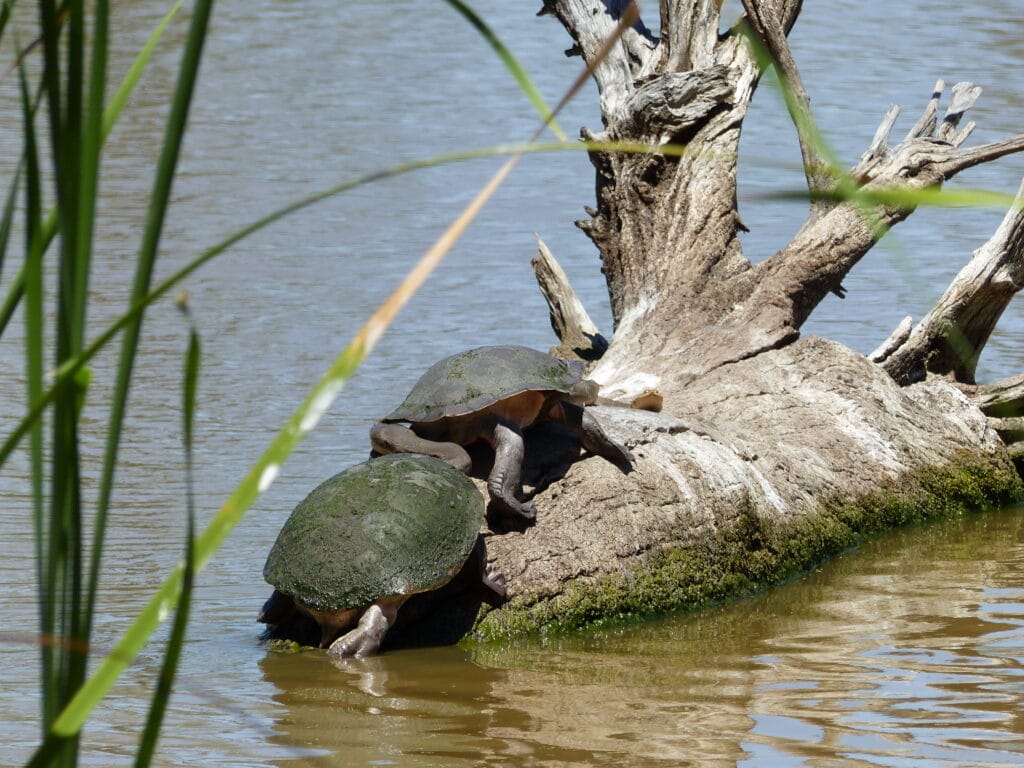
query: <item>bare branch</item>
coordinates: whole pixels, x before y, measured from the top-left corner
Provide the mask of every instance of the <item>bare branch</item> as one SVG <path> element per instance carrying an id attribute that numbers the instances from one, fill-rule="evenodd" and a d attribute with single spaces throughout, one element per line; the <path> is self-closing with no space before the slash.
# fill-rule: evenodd
<path id="1" fill-rule="evenodd" d="M 662 56 L 664 70 L 668 72 L 681 72 L 703 68 L 712 64 L 714 50 L 718 37 L 721 0 L 662 0 L 662 30 L 664 51 Z"/>
<path id="2" fill-rule="evenodd" d="M 1014 153 L 1024 150 L 1024 133 L 1014 137 L 962 150 L 956 153 L 952 153 L 941 165 L 941 172 L 946 179 L 965 169 Z"/>
<path id="3" fill-rule="evenodd" d="M 592 360 L 599 359 L 607 349 L 608 343 L 591 319 L 572 288 L 565 272 L 547 246 L 538 236 L 539 257 L 531 262 L 541 291 L 548 305 L 551 325 L 562 345 L 550 351 L 559 357 Z"/>
<path id="4" fill-rule="evenodd" d="M 868 355 L 868 359 L 876 363 L 882 363 L 887 359 L 901 346 L 905 343 L 910 336 L 913 328 L 912 316 L 906 316 L 899 324 L 885 341 L 872 352 Z"/>
<path id="5" fill-rule="evenodd" d="M 1024 374 L 1015 376 L 992 383 L 979 386 L 976 393 L 972 396 L 972 400 L 986 415 L 1000 417 L 1018 416 L 1024 413 Z"/>
<path id="6" fill-rule="evenodd" d="M 941 124 L 935 132 L 935 139 L 949 142 L 956 129 L 963 114 L 975 104 L 982 91 L 980 87 L 969 83 L 961 82 L 953 86 L 951 102 Z"/>
<path id="7" fill-rule="evenodd" d="M 649 68 L 651 60 L 656 59 L 656 39 L 638 17 L 633 27 L 624 34 L 617 45 L 593 68 L 593 75 L 599 90 L 602 113 L 608 120 L 618 114 L 632 89 L 634 79 Z M 581 54 L 589 66 L 595 61 L 605 42 L 615 33 L 617 24 L 632 4 L 632 0 L 545 0 L 541 14 L 555 14 L 573 39 L 575 46 L 572 52 Z"/>
<path id="8" fill-rule="evenodd" d="M 938 107 L 942 93 L 945 87 L 945 81 L 941 78 L 936 81 L 931 98 L 921 117 L 905 137 L 904 142 L 927 136 L 931 136 L 936 127 Z"/>
<path id="9" fill-rule="evenodd" d="M 893 103 L 889 108 L 878 128 L 869 147 L 860 158 L 859 165 L 866 165 L 876 160 L 884 155 L 888 149 L 888 140 L 896 120 L 901 112 L 901 107 Z"/>
<path id="10" fill-rule="evenodd" d="M 835 185 L 829 169 L 830 163 L 824 153 L 820 139 L 815 128 L 810 106 L 810 100 L 791 52 L 781 18 L 777 15 L 779 10 L 772 3 L 743 0 L 748 22 L 767 50 L 780 77 L 787 107 L 797 131 L 811 201 L 812 215 L 823 212 L 818 204 L 822 197 L 821 192 Z"/>
<path id="11" fill-rule="evenodd" d="M 777 322 L 780 308 L 790 306 L 791 314 L 785 325 L 791 330 L 799 329 L 820 301 L 839 286 L 850 270 L 888 229 L 908 216 L 915 207 L 912 203 L 879 205 L 867 209 L 864 202 L 855 200 L 832 203 L 818 215 L 813 214 L 788 247 L 757 267 L 765 276 L 756 291 L 763 303 L 775 307 L 770 320 Z M 886 148 L 884 138 L 890 131 L 893 108 L 887 114 L 872 143 L 850 175 L 849 180 L 862 185 L 867 190 L 891 191 L 895 189 L 919 190 L 935 187 L 965 168 L 1013 152 L 1024 150 L 1024 135 L 967 150 L 958 146 L 956 128 L 965 110 L 974 103 L 980 90 L 971 84 L 959 84 L 952 89 L 952 103 L 941 125 L 935 117 L 944 83 L 939 81 L 924 114 L 904 141 L 894 148 Z M 926 132 L 930 129 L 954 140 L 942 140 Z"/>
<path id="12" fill-rule="evenodd" d="M 914 330 L 906 342 L 884 362 L 883 367 L 901 384 L 923 379 L 928 373 L 952 377 L 957 382 L 972 383 L 978 358 L 997 322 L 1011 299 L 1024 284 L 1024 187 L 1023 183 L 1015 199 L 1015 203 L 992 238 L 974 254 L 970 262 L 960 272 L 936 305 Z"/>

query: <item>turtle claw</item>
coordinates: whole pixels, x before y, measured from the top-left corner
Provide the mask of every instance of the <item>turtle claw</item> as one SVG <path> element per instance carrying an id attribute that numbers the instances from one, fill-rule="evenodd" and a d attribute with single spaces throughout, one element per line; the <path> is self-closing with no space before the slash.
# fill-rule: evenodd
<path id="1" fill-rule="evenodd" d="M 363 613 L 356 627 L 331 643 L 328 649 L 328 656 L 333 659 L 352 657 L 358 658 L 377 654 L 388 631 L 395 621 L 397 612 L 408 596 L 402 595 L 385 599 L 371 604 Z"/>
<path id="2" fill-rule="evenodd" d="M 503 499 L 494 498 L 488 508 L 486 518 L 489 527 L 491 531 L 498 534 L 513 531 L 522 531 L 535 524 L 537 513 L 533 502 L 518 502 L 514 505 Z"/>
<path id="3" fill-rule="evenodd" d="M 505 603 L 508 599 L 506 581 L 503 573 L 493 564 L 489 563 L 485 567 L 484 573 L 482 579 L 483 585 L 485 589 L 483 600 L 495 608 L 499 607 Z"/>
<path id="4" fill-rule="evenodd" d="M 351 657 L 358 658 L 377 654 L 380 647 L 380 640 L 374 637 L 372 633 L 360 627 L 350 631 L 333 642 L 328 649 L 328 656 L 333 659 L 339 659 Z"/>

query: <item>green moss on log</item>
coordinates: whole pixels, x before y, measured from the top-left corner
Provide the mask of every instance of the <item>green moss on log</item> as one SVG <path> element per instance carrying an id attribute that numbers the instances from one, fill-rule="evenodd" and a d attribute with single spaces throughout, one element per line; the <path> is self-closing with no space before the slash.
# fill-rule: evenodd
<path id="1" fill-rule="evenodd" d="M 909 524 L 1002 507 L 1024 500 L 1024 485 L 1012 465 L 994 460 L 983 462 L 974 455 L 965 455 L 960 463 L 903 478 L 900 483 L 853 501 L 823 503 L 820 513 L 770 525 L 751 515 L 711 538 L 659 553 L 634 570 L 568 584 L 562 594 L 549 599 L 532 600 L 520 598 L 481 617 L 474 630 L 475 639 L 491 640 L 518 635 L 564 631 L 701 607 L 734 597 L 743 596 L 794 577 L 879 532 Z"/>

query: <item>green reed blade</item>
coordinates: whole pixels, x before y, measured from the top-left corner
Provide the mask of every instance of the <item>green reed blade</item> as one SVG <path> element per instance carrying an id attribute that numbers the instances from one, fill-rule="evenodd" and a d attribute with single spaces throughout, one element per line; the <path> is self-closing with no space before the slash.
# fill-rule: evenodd
<path id="1" fill-rule="evenodd" d="M 194 547 L 195 533 L 195 517 L 193 471 L 193 425 L 198 378 L 200 369 L 201 349 L 199 334 L 193 325 L 190 332 L 183 377 L 182 415 L 183 444 L 185 457 L 186 493 L 187 509 L 187 530 L 181 591 L 158 682 L 153 694 L 149 712 L 135 761 L 136 768 L 146 768 L 150 764 L 155 751 L 163 719 L 171 694 L 184 643 L 186 627 L 188 622 L 195 575 Z M 180 302 L 181 310 L 187 314 L 187 304 Z"/>
<path id="2" fill-rule="evenodd" d="M 67 36 L 62 40 L 56 5 L 48 2 L 40 3 L 45 88 L 47 97 L 52 179 L 62 231 L 53 336 L 56 350 L 54 365 L 78 354 L 84 331 L 78 324 L 79 308 L 86 299 L 75 291 L 80 267 L 77 262 L 79 190 L 83 149 L 81 138 L 85 9 L 82 0 L 70 0 L 60 15 L 66 22 Z M 84 638 L 80 634 L 82 610 L 82 547 L 81 482 L 79 463 L 78 423 L 82 399 L 76 386 L 65 389 L 54 402 L 49 450 L 49 477 L 48 520 L 45 536 L 46 577 L 43 600 L 51 610 L 52 635 L 59 638 L 47 709 L 51 713 L 61 711 L 85 678 Z M 77 738 L 68 738 L 59 753 L 57 764 L 71 766 L 77 762 Z M 62 74 L 60 59 L 62 51 L 66 56 L 66 66 Z"/>
<path id="3" fill-rule="evenodd" d="M 13 280 L 3 303 L 0 307 L 0 336 L 2 336 L 10 320 L 17 308 L 24 294 L 25 288 L 25 267 L 24 263 Z"/>
<path id="4" fill-rule="evenodd" d="M 17 197 L 20 186 L 24 163 L 20 160 L 14 174 L 0 220 L 0 278 L 3 273 L 3 267 L 13 221 Z M 2 336 L 5 323 L 0 321 L 0 336 Z"/>
<path id="5" fill-rule="evenodd" d="M 184 0 L 177 0 L 170 10 L 166 13 L 149 37 L 146 43 L 135 58 L 111 99 L 104 113 L 102 128 L 103 141 L 105 142 L 125 107 L 131 94 L 145 69 L 170 22 L 184 4 Z M 1 337 L 23 296 L 24 288 L 24 264 L 12 283 L 4 302 L 0 307 L 0 335 Z M 57 231 L 57 209 L 53 208 L 43 223 L 43 233 L 44 251 L 48 248 Z"/>
<path id="6" fill-rule="evenodd" d="M 130 304 L 137 307 L 150 291 L 150 284 L 181 146 L 214 0 L 200 0 L 195 4 L 166 128 L 148 208 L 138 257 Z M 100 477 L 92 545 L 88 586 L 89 620 L 97 591 L 108 515 L 121 435 L 143 316 L 142 310 L 132 316 L 125 325 L 108 423 L 103 463 Z"/>
<path id="7" fill-rule="evenodd" d="M 42 394 L 44 338 L 43 332 L 44 312 L 42 253 L 40 238 L 41 194 L 42 184 L 38 158 L 34 120 L 24 69 L 19 67 L 23 117 L 26 198 L 25 209 L 26 265 L 24 287 L 26 297 L 25 316 L 26 391 L 27 402 L 36 402 Z M 40 607 L 39 628 L 42 637 L 52 637 L 55 629 L 55 607 L 51 588 L 50 559 L 43 546 L 48 528 L 43 511 L 43 452 L 42 423 L 31 424 L 30 455 L 38 599 Z M 52 645 L 44 644 L 41 648 L 43 701 L 43 729 L 45 733 L 59 710 L 55 702 L 56 681 L 55 654 Z"/>
<path id="8" fill-rule="evenodd" d="M 183 6 L 185 0 L 177 0 L 155 28 L 138 54 L 133 61 L 118 88 L 111 97 L 104 114 L 102 136 L 105 141 L 120 115 L 123 111 L 132 93 L 170 22 Z"/>
<path id="9" fill-rule="evenodd" d="M 103 142 L 104 97 L 105 93 L 109 20 L 108 15 L 108 0 L 94 0 L 94 19 L 90 30 L 92 39 L 87 100 L 83 105 L 84 113 L 80 151 L 78 207 L 78 233 L 74 255 L 74 294 L 78 302 L 77 311 L 73 320 L 76 336 L 74 340 L 75 351 L 79 351 L 83 343 L 88 295 L 88 286 L 98 193 L 100 160 Z"/>
<path id="10" fill-rule="evenodd" d="M 491 47 L 513 77 L 520 89 L 529 100 L 544 121 L 560 141 L 566 141 L 567 137 L 554 119 L 553 114 L 526 71 L 510 51 L 488 25 L 467 5 L 460 0 L 445 0 L 448 4 L 465 18 L 481 35 Z"/>
<path id="11" fill-rule="evenodd" d="M 0 8 L 0 41 L 2 41 L 4 32 L 10 17 L 11 12 L 15 3 L 15 0 L 4 0 Z"/>

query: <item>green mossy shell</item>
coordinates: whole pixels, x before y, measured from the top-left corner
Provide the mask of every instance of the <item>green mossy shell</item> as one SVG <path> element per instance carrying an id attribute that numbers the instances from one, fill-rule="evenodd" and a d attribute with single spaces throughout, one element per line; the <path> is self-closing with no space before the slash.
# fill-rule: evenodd
<path id="1" fill-rule="evenodd" d="M 434 589 L 449 581 L 465 562 L 473 548 L 484 517 L 484 500 L 470 479 L 443 461 L 423 455 L 391 454 L 353 466 L 319 485 L 296 507 L 277 537 L 264 567 L 264 577 L 272 586 L 310 608 L 323 611 L 344 610 L 363 606 L 385 597 Z"/>
<path id="2" fill-rule="evenodd" d="M 498 401 L 526 391 L 550 391 L 566 393 L 582 378 L 583 363 L 566 361 L 526 347 L 516 346 L 490 346 L 469 350 L 441 360 L 426 371 L 414 386 L 403 404 L 382 421 L 387 422 L 426 422 L 472 413 L 487 407 Z"/>

